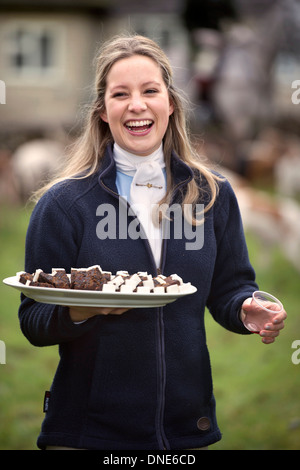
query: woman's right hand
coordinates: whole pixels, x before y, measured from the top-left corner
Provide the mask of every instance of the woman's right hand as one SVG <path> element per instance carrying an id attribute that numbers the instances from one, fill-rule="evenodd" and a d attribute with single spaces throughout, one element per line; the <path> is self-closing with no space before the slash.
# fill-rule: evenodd
<path id="1" fill-rule="evenodd" d="M 110 314 L 115 315 L 120 315 L 129 310 L 128 308 L 122 308 L 102 307 L 91 307 L 69 306 L 69 312 L 72 322 L 79 322 L 84 321 L 96 315 L 106 315 Z"/>

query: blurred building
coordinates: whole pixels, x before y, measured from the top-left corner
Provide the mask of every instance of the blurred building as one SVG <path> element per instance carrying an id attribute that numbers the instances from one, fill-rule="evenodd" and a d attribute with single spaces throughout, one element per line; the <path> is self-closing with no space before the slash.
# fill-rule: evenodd
<path id="1" fill-rule="evenodd" d="M 260 127 L 275 121 L 296 121 L 297 127 L 300 107 L 292 103 L 292 83 L 300 78 L 300 2 L 296 0 L 180 0 L 126 0 L 0 0 L 0 83 L 5 86 L 0 97 L 0 149 L 5 147 L 13 151 L 22 143 L 34 137 L 57 137 L 59 132 L 70 135 L 79 129 L 84 111 L 84 105 L 90 103 L 94 96 L 93 87 L 94 73 L 93 60 L 100 44 L 116 33 L 133 32 L 144 34 L 158 41 L 169 57 L 173 67 L 176 83 L 192 100 L 193 133 L 202 135 L 204 128 L 216 117 L 217 123 L 225 123 L 224 127 L 217 127 L 219 136 L 222 132 L 226 139 L 240 141 L 255 136 Z M 230 151 L 235 161 L 239 158 Z"/>
<path id="2" fill-rule="evenodd" d="M 13 139 L 10 143 L 10 147 L 14 147 L 19 143 L 34 135 L 52 134 L 62 129 L 70 132 L 80 121 L 81 106 L 90 102 L 93 96 L 93 81 L 94 77 L 93 60 L 99 44 L 112 35 L 122 32 L 136 32 L 145 34 L 157 40 L 166 51 L 174 66 L 180 85 L 185 83 L 185 66 L 187 66 L 187 33 L 179 19 L 179 15 L 181 0 L 172 2 L 161 0 L 143 1 L 89 0 L 0 0 L 0 79 L 6 84 L 6 104 L 0 108 L 0 133 L 2 142 L 13 132 Z"/>
<path id="3" fill-rule="evenodd" d="M 0 6 L 0 78 L 6 83 L 6 106 L 1 108 L 0 123 L 1 131 L 41 132 L 45 129 L 54 130 L 62 126 L 69 127 L 75 120 L 79 102 L 89 96 L 88 86 L 91 75 L 91 59 L 100 28 L 106 14 L 105 1 L 96 6 L 94 1 L 42 1 L 2 0 Z"/>

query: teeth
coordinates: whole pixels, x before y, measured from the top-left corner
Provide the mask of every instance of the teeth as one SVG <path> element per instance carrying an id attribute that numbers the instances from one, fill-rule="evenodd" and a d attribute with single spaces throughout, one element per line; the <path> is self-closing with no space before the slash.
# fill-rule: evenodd
<path id="1" fill-rule="evenodd" d="M 142 121 L 130 121 L 126 123 L 126 126 L 129 127 L 140 127 L 152 124 L 154 122 L 151 120 L 144 120 Z"/>

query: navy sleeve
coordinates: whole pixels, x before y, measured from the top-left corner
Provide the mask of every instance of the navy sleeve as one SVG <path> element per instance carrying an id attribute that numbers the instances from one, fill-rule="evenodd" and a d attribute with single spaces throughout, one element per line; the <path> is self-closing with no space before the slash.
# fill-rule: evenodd
<path id="1" fill-rule="evenodd" d="M 246 298 L 251 297 L 254 290 L 258 289 L 255 279 L 255 272 L 249 260 L 248 251 L 245 238 L 242 221 L 238 204 L 236 197 L 229 183 L 227 182 L 221 184 L 220 192 L 217 203 L 215 203 L 215 230 L 217 245 L 217 256 L 214 269 L 214 273 L 207 305 L 215 320 L 227 329 L 237 333 L 245 334 L 250 333 L 244 326 L 239 317 L 239 312 L 243 302 Z"/>
<path id="2" fill-rule="evenodd" d="M 66 210 L 60 202 L 56 199 L 54 190 L 44 195 L 33 210 L 27 232 L 25 256 L 25 271 L 31 273 L 38 269 L 42 269 L 46 272 L 51 272 L 52 268 L 65 268 L 68 273 L 71 267 L 76 265 L 78 246 L 80 235 L 78 228 L 71 217 L 70 210 Z M 37 346 L 43 346 L 56 344 L 76 338 L 92 327 L 94 318 L 78 325 L 74 324 L 69 316 L 68 307 L 40 303 L 25 297 L 22 293 L 19 311 L 19 319 L 22 332 L 31 343 Z"/>

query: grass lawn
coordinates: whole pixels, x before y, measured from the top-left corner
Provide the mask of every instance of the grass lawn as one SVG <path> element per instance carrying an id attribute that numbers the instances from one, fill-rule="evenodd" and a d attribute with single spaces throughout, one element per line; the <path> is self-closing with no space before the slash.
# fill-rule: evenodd
<path id="1" fill-rule="evenodd" d="M 15 274 L 15 272 L 23 269 L 24 263 L 24 244 L 26 231 L 30 214 L 30 208 L 14 208 L 0 207 L 0 249 L 1 257 L 0 272 L 1 276 L 0 293 L 1 298 L 0 309 L 0 340 L 4 341 L 6 346 L 6 364 L 0 364 L 0 449 L 36 449 L 36 438 L 43 416 L 42 408 L 44 391 L 49 388 L 55 369 L 57 361 L 57 348 L 34 348 L 21 333 L 17 315 L 19 303 L 19 292 L 4 285 L 1 279 Z"/>
<path id="2" fill-rule="evenodd" d="M 250 256 L 257 272 L 257 276 L 261 289 L 272 292 L 282 300 L 289 315 L 285 330 L 273 345 L 263 345 L 256 334 L 245 337 L 228 332 L 215 323 L 207 312 L 207 339 L 210 350 L 219 425 L 223 434 L 223 439 L 210 448 L 215 449 L 300 449 L 300 366 L 292 363 L 291 356 L 294 351 L 291 347 L 293 340 L 300 340 L 300 317 L 298 313 L 298 305 L 300 285 L 300 276 L 276 248 L 268 247 L 268 251 L 254 236 L 248 236 Z M 6 346 L 6 364 L 0 364 L 0 450 L 9 449 L 36 449 L 36 440 L 43 417 L 42 407 L 44 391 L 49 389 L 58 359 L 57 347 L 37 348 L 31 346 L 21 333 L 17 317 L 19 298 L 18 292 L 0 283 L 0 340 L 4 341 Z M 25 235 L 31 208 L 14 208 L 0 207 L 0 251 L 1 255 L 0 274 L 1 279 L 12 275 L 23 268 L 24 246 Z"/>

